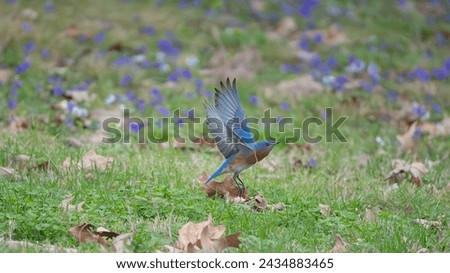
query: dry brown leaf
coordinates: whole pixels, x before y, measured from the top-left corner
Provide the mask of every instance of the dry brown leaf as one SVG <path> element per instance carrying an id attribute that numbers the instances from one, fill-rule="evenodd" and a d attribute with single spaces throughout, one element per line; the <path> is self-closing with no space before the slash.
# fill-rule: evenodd
<path id="1" fill-rule="evenodd" d="M 248 190 L 246 188 L 240 193 L 239 189 L 234 182 L 230 175 L 226 175 L 222 183 L 215 180 L 212 181 L 206 185 L 205 184 L 209 177 L 204 171 L 197 180 L 204 190 L 209 197 L 218 196 L 222 197 L 226 197 L 228 193 L 229 197 L 241 197 L 245 199 L 245 200 L 249 200 Z"/>
<path id="2" fill-rule="evenodd" d="M 37 18 L 38 14 L 35 10 L 30 8 L 27 8 L 23 10 L 21 14 L 24 19 L 33 21 Z"/>
<path id="3" fill-rule="evenodd" d="M 213 139 L 207 136 L 203 136 L 201 137 L 197 137 L 191 140 L 192 141 L 191 143 L 190 140 L 185 139 L 181 137 L 176 138 L 173 144 L 173 148 L 183 150 L 183 151 L 188 150 L 199 150 L 202 148 L 212 148 L 216 145 L 213 143 L 215 143 Z M 170 145 L 162 145 L 159 147 L 166 148 L 170 148 Z M 190 143 L 186 143 L 186 142 L 190 142 Z"/>
<path id="4" fill-rule="evenodd" d="M 415 224 L 419 224 L 425 227 L 426 228 L 438 228 L 438 229 L 442 227 L 442 223 L 439 221 L 432 221 L 424 219 L 417 219 L 413 220 L 414 225 Z"/>
<path id="5" fill-rule="evenodd" d="M 408 152 L 406 151 L 414 152 L 416 149 L 416 143 L 414 139 L 413 140 L 413 136 L 416 130 L 417 124 L 417 122 L 413 122 L 406 132 L 402 135 L 397 135 L 396 138 L 400 143 L 399 151 L 402 152 Z"/>
<path id="6" fill-rule="evenodd" d="M 0 82 L 4 84 L 3 85 L 7 82 L 10 77 L 10 76 L 12 73 L 13 72 L 9 69 L 5 69 L 4 68 L 0 69 Z"/>
<path id="7" fill-rule="evenodd" d="M 30 166 L 28 169 L 28 171 L 38 170 L 41 171 L 48 171 L 52 168 L 51 167 L 50 161 L 46 160 L 48 161 L 44 161 L 36 165 Z"/>
<path id="8" fill-rule="evenodd" d="M 28 129 L 28 120 L 25 118 L 24 117 L 12 116 L 9 120 L 7 130 L 8 128 L 8 132 L 13 134 Z"/>
<path id="9" fill-rule="evenodd" d="M 262 194 L 258 194 L 253 198 L 254 202 L 252 208 L 257 211 L 261 212 L 264 211 L 269 208 L 268 205 L 268 203 L 264 196 Z"/>
<path id="10" fill-rule="evenodd" d="M 368 163 L 371 159 L 371 156 L 365 153 L 363 153 L 361 154 L 356 157 L 356 161 L 357 161 L 359 167 L 366 167 Z"/>
<path id="11" fill-rule="evenodd" d="M 81 34 L 79 30 L 76 26 L 72 24 L 63 31 L 62 34 L 63 35 L 70 38 L 74 38 L 79 36 Z"/>
<path id="12" fill-rule="evenodd" d="M 202 70 L 201 73 L 204 75 L 210 75 L 214 77 L 217 81 L 222 80 L 228 77 L 231 78 L 253 78 L 257 73 L 263 66 L 263 63 L 261 55 L 257 49 L 253 48 L 245 48 L 234 55 L 235 56 L 230 57 L 228 52 L 223 47 L 214 54 L 210 61 L 210 68 Z"/>
<path id="13" fill-rule="evenodd" d="M 96 154 L 94 150 L 90 149 L 83 157 L 81 161 L 76 164 L 75 164 L 71 158 L 66 158 L 66 159 L 63 163 L 63 168 L 67 170 L 69 170 L 75 167 L 79 169 L 91 170 L 96 169 L 102 171 L 106 170 L 107 168 L 111 167 L 115 159 L 111 157 L 107 157 L 100 155 Z"/>
<path id="14" fill-rule="evenodd" d="M 83 145 L 82 141 L 80 139 L 72 137 L 70 137 L 66 140 L 66 144 L 73 147 L 78 148 L 82 147 Z"/>
<path id="15" fill-rule="evenodd" d="M 409 172 L 411 175 L 411 180 L 415 185 L 419 186 L 422 184 L 421 177 L 427 173 L 428 171 L 424 164 L 420 162 L 414 162 L 410 164 L 403 160 L 396 159 L 391 162 L 394 168 L 391 172 L 387 173 L 389 174 L 385 177 L 385 180 L 389 180 L 394 183 L 398 183 L 402 181 L 406 176 Z"/>
<path id="16" fill-rule="evenodd" d="M 73 195 L 70 195 L 62 201 L 60 205 L 60 208 L 65 212 L 73 212 L 77 211 L 78 212 L 82 211 L 82 206 L 84 205 L 84 201 L 76 205 L 72 205 L 70 204 L 74 197 Z"/>
<path id="17" fill-rule="evenodd" d="M 293 33 L 297 31 L 297 25 L 293 17 L 289 16 L 285 16 L 279 23 L 276 32 L 280 37 L 287 37 L 291 35 Z"/>
<path id="18" fill-rule="evenodd" d="M 11 158 L 11 165 L 16 169 L 21 171 L 26 169 L 28 164 L 30 163 L 31 157 L 27 155 L 16 155 Z"/>
<path id="19" fill-rule="evenodd" d="M 368 222 L 376 222 L 378 219 L 378 215 L 371 210 L 373 209 L 366 208 L 365 211 L 365 221 Z"/>
<path id="20" fill-rule="evenodd" d="M 131 244 L 132 240 L 133 240 L 134 232 L 130 232 L 130 233 L 121 234 L 117 236 L 113 239 L 112 244 L 113 250 L 117 253 L 127 253 L 131 251 L 126 247 Z"/>
<path id="21" fill-rule="evenodd" d="M 304 32 L 300 35 L 304 35 L 310 39 L 312 39 L 317 35 L 321 35 L 324 39 L 324 43 L 334 46 L 335 45 L 345 44 L 349 42 L 351 42 L 350 41 L 346 34 L 339 25 L 335 24 L 331 24 L 327 29 L 317 30 L 312 30 Z"/>
<path id="22" fill-rule="evenodd" d="M 16 171 L 14 169 L 7 167 L 1 167 L 0 165 L 0 175 L 7 178 L 15 178 L 17 175 Z"/>
<path id="23" fill-rule="evenodd" d="M 320 212 L 323 216 L 328 217 L 330 215 L 331 211 L 331 209 L 329 205 L 323 204 L 319 204 Z"/>
<path id="24" fill-rule="evenodd" d="M 269 98 L 278 98 L 281 96 L 285 96 L 293 99 L 297 99 L 305 96 L 318 94 L 324 92 L 326 89 L 321 83 L 316 81 L 311 74 L 306 74 L 304 75 L 300 75 L 293 79 L 286 80 L 280 81 L 274 88 L 273 86 L 265 87 L 265 96 Z"/>
<path id="25" fill-rule="evenodd" d="M 179 231 L 179 235 L 178 240 L 174 247 L 167 246 L 170 252 L 185 252 L 189 253 L 202 251 L 207 252 L 222 252 L 227 247 L 239 247 L 240 243 L 238 239 L 239 233 L 237 233 L 223 237 L 222 236 L 225 231 L 225 227 L 223 225 L 214 227 L 212 223 L 212 218 L 210 214 L 206 222 L 197 223 L 189 222 L 182 227 Z"/>
<path id="26" fill-rule="evenodd" d="M 271 210 L 272 211 L 282 211 L 286 210 L 286 208 L 284 204 L 280 203 L 275 203 L 277 204 L 269 205 L 268 206 Z"/>
<path id="27" fill-rule="evenodd" d="M 104 246 L 109 246 L 109 243 L 101 236 L 96 232 L 92 230 L 93 226 L 93 225 L 85 223 L 84 223 L 77 226 L 73 227 L 68 230 L 71 234 L 77 238 L 79 242 L 87 242 L 92 241 L 97 242 Z"/>
<path id="28" fill-rule="evenodd" d="M 340 253 L 347 252 L 347 250 L 349 246 L 349 244 L 345 242 L 339 234 L 336 234 L 335 237 L 335 244 L 332 249 L 331 252 L 336 253 Z"/>

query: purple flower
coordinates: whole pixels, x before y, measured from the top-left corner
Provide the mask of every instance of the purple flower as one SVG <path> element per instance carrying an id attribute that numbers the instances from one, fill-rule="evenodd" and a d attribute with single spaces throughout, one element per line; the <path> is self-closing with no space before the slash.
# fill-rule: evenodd
<path id="1" fill-rule="evenodd" d="M 15 0 L 6 0 L 6 2 L 8 5 L 12 5 L 16 4 L 17 1 Z"/>
<path id="2" fill-rule="evenodd" d="M 387 99 L 390 101 L 395 102 L 398 98 L 399 94 L 394 90 L 388 90 L 387 95 Z"/>
<path id="3" fill-rule="evenodd" d="M 154 27 L 150 26 L 144 26 L 140 28 L 140 32 L 148 36 L 153 36 L 155 34 L 155 30 Z"/>
<path id="4" fill-rule="evenodd" d="M 174 72 L 168 75 L 167 80 L 167 81 L 172 82 L 178 82 L 179 78 L 179 74 L 178 71 L 174 71 Z"/>
<path id="5" fill-rule="evenodd" d="M 25 55 L 28 55 L 33 52 L 35 48 L 35 44 L 32 42 L 28 42 L 24 44 L 23 49 Z"/>
<path id="6" fill-rule="evenodd" d="M 316 167 L 317 165 L 317 159 L 314 157 L 310 158 L 310 159 L 307 164 L 308 167 Z"/>
<path id="7" fill-rule="evenodd" d="M 42 90 L 43 86 L 43 84 L 41 83 L 37 83 L 35 86 L 35 90 L 36 92 L 40 92 Z"/>
<path id="8" fill-rule="evenodd" d="M 323 42 L 323 38 L 322 34 L 319 33 L 315 35 L 314 38 L 315 43 L 320 44 L 324 43 Z"/>
<path id="9" fill-rule="evenodd" d="M 332 86 L 334 90 L 339 91 L 343 91 L 346 83 L 348 81 L 346 77 L 341 75 L 342 76 L 337 76 L 333 82 L 332 81 Z"/>
<path id="10" fill-rule="evenodd" d="M 301 73 L 302 71 L 302 67 L 299 65 L 287 64 L 283 64 L 281 65 L 280 66 L 280 70 L 285 73 Z"/>
<path id="11" fill-rule="evenodd" d="M 45 60 L 46 59 L 50 58 L 50 51 L 48 49 L 44 48 L 42 50 L 41 48 L 40 54 L 41 58 Z"/>
<path id="12" fill-rule="evenodd" d="M 30 61 L 26 60 L 23 63 L 19 64 L 16 68 L 16 73 L 20 75 L 27 71 L 30 67 L 31 65 Z"/>
<path id="13" fill-rule="evenodd" d="M 426 82 L 430 80 L 430 73 L 421 67 L 418 67 L 415 71 L 415 77 L 421 82 Z"/>
<path id="14" fill-rule="evenodd" d="M 338 63 L 338 62 L 337 58 L 333 56 L 329 56 L 327 60 L 327 64 L 330 69 L 333 69 L 337 67 Z"/>
<path id="15" fill-rule="evenodd" d="M 320 2 L 317 0 L 304 0 L 301 5 L 299 9 L 299 14 L 304 17 L 308 19 L 311 17 L 314 11 L 314 9 L 320 5 Z"/>
<path id="16" fill-rule="evenodd" d="M 370 83 L 364 80 L 361 80 L 360 82 L 360 86 L 361 86 L 363 90 L 369 93 L 371 93 L 373 90 L 374 86 Z"/>
<path id="17" fill-rule="evenodd" d="M 376 85 L 378 84 L 380 78 L 379 73 L 380 70 L 378 66 L 374 63 L 370 63 L 367 68 L 368 73 L 373 83 Z"/>
<path id="18" fill-rule="evenodd" d="M 138 111 L 142 112 L 146 112 L 146 104 L 144 100 L 141 99 L 136 102 L 136 106 L 138 110 Z"/>
<path id="19" fill-rule="evenodd" d="M 280 106 L 282 107 L 280 108 L 286 111 L 290 110 L 289 109 L 289 106 L 287 102 L 285 101 L 283 101 Z"/>
<path id="20" fill-rule="evenodd" d="M 419 139 L 423 136 L 423 132 L 420 128 L 416 128 L 413 134 L 413 138 Z"/>
<path id="21" fill-rule="evenodd" d="M 101 32 L 97 33 L 93 38 L 93 41 L 98 44 L 103 42 L 105 39 L 105 32 Z"/>
<path id="22" fill-rule="evenodd" d="M 32 32 L 33 30 L 33 28 L 31 24 L 27 22 L 23 22 L 21 26 L 23 31 L 28 32 Z"/>
<path id="23" fill-rule="evenodd" d="M 67 106 L 67 110 L 69 114 L 72 113 L 73 110 L 76 105 L 77 104 L 72 101 L 68 101 Z"/>
<path id="24" fill-rule="evenodd" d="M 443 80 L 449 77 L 449 71 L 444 67 L 440 68 L 433 68 L 432 70 L 434 77 L 438 80 Z"/>
<path id="25" fill-rule="evenodd" d="M 204 96 L 205 96 L 209 99 L 213 98 L 212 97 L 212 95 L 211 91 L 207 90 L 204 91 Z"/>
<path id="26" fill-rule="evenodd" d="M 139 123 L 135 122 L 131 122 L 130 124 L 129 122 L 129 128 L 131 132 L 135 134 L 139 133 L 139 132 L 145 125 L 144 123 L 140 122 Z"/>
<path id="27" fill-rule="evenodd" d="M 293 15 L 295 11 L 293 7 L 288 3 L 287 3 L 284 1 L 279 1 L 281 2 L 281 6 L 284 14 L 287 15 Z"/>
<path id="28" fill-rule="evenodd" d="M 180 49 L 179 49 L 172 44 L 168 39 L 160 39 L 159 41 L 158 39 L 157 45 L 160 51 L 170 56 L 177 57 L 180 53 Z"/>
<path id="29" fill-rule="evenodd" d="M 55 96 L 59 96 L 63 95 L 65 91 L 60 85 L 56 85 L 53 89 L 53 93 Z"/>
<path id="30" fill-rule="evenodd" d="M 190 70 L 186 68 L 187 69 L 183 69 L 180 71 L 182 76 L 187 80 L 190 80 L 192 77 L 191 71 Z"/>
<path id="31" fill-rule="evenodd" d="M 194 109 L 189 109 L 191 110 L 186 110 L 184 113 L 187 118 L 189 119 L 193 119 L 195 117 L 195 113 Z"/>
<path id="32" fill-rule="evenodd" d="M 447 71 L 450 71 L 450 57 L 448 57 L 445 61 L 443 67 L 445 67 Z"/>
<path id="33" fill-rule="evenodd" d="M 301 49 L 308 51 L 309 49 L 309 39 L 305 36 L 307 35 L 301 35 L 300 39 L 299 44 L 298 44 Z"/>
<path id="34" fill-rule="evenodd" d="M 439 114 L 443 112 L 442 111 L 441 108 L 439 104 L 436 103 L 432 105 L 432 108 L 434 112 Z"/>
<path id="35" fill-rule="evenodd" d="M 250 102 L 255 105 L 258 105 L 259 103 L 259 98 L 253 95 L 251 95 L 250 98 Z"/>
<path id="36" fill-rule="evenodd" d="M 196 89 L 198 92 L 202 90 L 204 85 L 203 81 L 200 79 L 196 79 L 195 82 Z"/>
<path id="37" fill-rule="evenodd" d="M 54 11 L 54 7 L 53 2 L 49 0 L 50 1 L 46 1 L 44 5 L 44 10 L 46 13 L 50 13 Z"/>
<path id="38" fill-rule="evenodd" d="M 129 86 L 132 81 L 133 78 L 131 74 L 126 74 L 120 81 L 120 86 L 124 87 Z"/>
<path id="39" fill-rule="evenodd" d="M 427 112 L 425 107 L 417 104 L 415 105 L 414 105 L 412 110 L 414 114 L 415 114 L 419 117 L 420 117 L 424 116 Z"/>
<path id="40" fill-rule="evenodd" d="M 17 101 L 13 99 L 9 99 L 8 102 L 8 108 L 11 110 L 15 109 L 17 106 Z"/>
<path id="41" fill-rule="evenodd" d="M 135 93 L 132 91 L 127 91 L 127 99 L 130 101 L 135 101 L 137 97 Z"/>
<path id="42" fill-rule="evenodd" d="M 348 60 L 348 64 L 346 68 L 345 68 L 347 72 L 354 73 L 359 73 L 364 71 L 365 67 L 365 62 L 359 59 L 354 56 L 350 56 Z"/>
<path id="43" fill-rule="evenodd" d="M 88 37 L 84 34 L 79 34 L 77 37 L 78 44 L 79 43 L 81 44 L 87 41 L 88 39 Z"/>
<path id="44" fill-rule="evenodd" d="M 161 115 L 166 117 L 170 116 L 170 111 L 167 107 L 163 106 L 159 106 L 161 107 L 158 107 L 158 110 Z"/>
<path id="45" fill-rule="evenodd" d="M 139 46 L 136 50 L 137 53 L 139 54 L 143 54 L 147 52 L 148 51 L 148 47 L 146 45 L 143 45 Z"/>
<path id="46" fill-rule="evenodd" d="M 133 59 L 131 57 L 125 56 L 121 56 L 117 58 L 116 58 L 114 62 L 113 61 L 113 66 L 117 67 L 128 66 L 132 65 L 133 63 Z"/>

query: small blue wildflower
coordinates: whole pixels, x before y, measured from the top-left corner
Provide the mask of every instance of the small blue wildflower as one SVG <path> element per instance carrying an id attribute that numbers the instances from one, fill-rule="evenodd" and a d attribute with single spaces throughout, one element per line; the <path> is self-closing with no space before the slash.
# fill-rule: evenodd
<path id="1" fill-rule="evenodd" d="M 317 165 L 317 159 L 314 157 L 310 158 L 310 159 L 307 164 L 308 167 L 316 167 Z"/>
<path id="2" fill-rule="evenodd" d="M 24 73 L 29 69 L 31 65 L 30 61 L 26 60 L 20 64 L 16 67 L 16 73 L 20 75 Z"/>
<path id="3" fill-rule="evenodd" d="M 146 104 L 144 100 L 143 99 L 139 99 L 136 103 L 136 108 L 137 106 L 138 111 L 142 112 L 146 112 Z"/>
<path id="4" fill-rule="evenodd" d="M 294 7 L 288 3 L 287 3 L 284 1 L 280 1 L 281 3 L 282 10 L 285 15 L 292 15 L 296 12 L 295 11 Z"/>
<path id="5" fill-rule="evenodd" d="M 260 103 L 259 98 L 253 95 L 251 95 L 250 98 L 250 102 L 255 105 L 258 105 Z"/>
<path id="6" fill-rule="evenodd" d="M 25 43 L 23 47 L 24 54 L 27 55 L 28 55 L 33 52 L 35 48 L 35 44 L 34 43 L 30 41 L 30 42 Z"/>
<path id="7" fill-rule="evenodd" d="M 129 86 L 133 79 L 133 76 L 130 74 L 126 74 L 120 81 L 120 86 L 124 87 Z"/>
<path id="8" fill-rule="evenodd" d="M 130 122 L 129 124 L 129 128 L 131 132 L 135 134 L 139 133 L 139 132 L 145 125 L 144 123 L 140 122 L 139 123 L 135 122 Z"/>
<path id="9" fill-rule="evenodd" d="M 417 79 L 421 82 L 426 82 L 430 80 L 430 73 L 421 67 L 418 67 L 415 71 L 415 75 Z"/>
<path id="10" fill-rule="evenodd" d="M 310 65 L 314 68 L 315 68 L 319 67 L 322 63 L 322 61 L 320 55 L 315 55 L 311 58 L 310 63 Z"/>
<path id="11" fill-rule="evenodd" d="M 443 80 L 449 77 L 449 71 L 443 67 L 441 68 L 433 68 L 432 71 L 434 77 L 438 80 Z"/>
<path id="12" fill-rule="evenodd" d="M 204 84 L 202 80 L 200 79 L 196 79 L 195 82 L 196 89 L 197 91 L 201 91 L 203 88 Z"/>
<path id="13" fill-rule="evenodd" d="M 436 103 L 432 105 L 432 108 L 434 112 L 439 114 L 443 112 L 442 111 L 441 108 L 439 104 Z"/>
<path id="14" fill-rule="evenodd" d="M 374 63 L 369 63 L 369 65 L 367 67 L 367 71 L 373 83 L 376 85 L 378 84 L 380 77 L 379 73 L 380 69 L 379 66 Z"/>
<path id="15" fill-rule="evenodd" d="M 131 57 L 125 56 L 121 56 L 117 58 L 116 58 L 113 63 L 113 66 L 117 67 L 128 66 L 132 65 L 133 63 L 133 59 Z"/>
<path id="16" fill-rule="evenodd" d="M 61 96 L 63 95 L 65 91 L 64 88 L 63 88 L 59 85 L 58 85 L 54 87 L 53 90 L 53 94 L 56 96 Z"/>
<path id="17" fill-rule="evenodd" d="M 185 113 L 185 116 L 189 119 L 194 119 L 195 117 L 195 110 L 193 109 L 189 109 L 191 110 L 185 110 L 184 115 Z"/>
<path id="18" fill-rule="evenodd" d="M 136 96 L 135 92 L 134 92 L 130 90 L 128 91 L 127 92 L 127 98 L 130 102 L 131 100 L 132 102 L 136 100 L 137 96 Z"/>
<path id="19" fill-rule="evenodd" d="M 8 5 L 12 5 L 16 4 L 17 1 L 15 0 L 6 0 L 6 2 Z"/>
<path id="20" fill-rule="evenodd" d="M 318 44 L 322 44 L 324 40 L 323 39 L 323 35 L 319 33 L 315 35 L 314 38 L 314 42 Z"/>
<path id="21" fill-rule="evenodd" d="M 399 95 L 397 91 L 393 90 L 388 90 L 387 95 L 387 99 L 390 101 L 394 102 L 398 99 Z"/>
<path id="22" fill-rule="evenodd" d="M 9 99 L 8 102 L 8 108 L 11 110 L 15 109 L 17 106 L 17 100 L 13 99 Z"/>
<path id="23" fill-rule="evenodd" d="M 49 59 L 50 57 L 50 51 L 48 49 L 44 48 L 42 50 L 41 48 L 40 54 L 41 58 L 45 60 L 45 59 Z"/>
<path id="24" fill-rule="evenodd" d="M 364 71 L 365 67 L 365 62 L 361 60 L 354 56 L 350 56 L 348 60 L 348 64 L 345 70 L 350 73 L 360 73 Z"/>
<path id="25" fill-rule="evenodd" d="M 207 90 L 204 91 L 204 96 L 208 98 L 209 99 L 211 99 L 213 97 L 211 91 Z"/>
<path id="26" fill-rule="evenodd" d="M 178 71 L 173 71 L 175 72 L 170 73 L 167 78 L 167 81 L 172 82 L 178 82 L 179 78 L 179 74 Z"/>
<path id="27" fill-rule="evenodd" d="M 360 83 L 361 88 L 365 91 L 369 93 L 371 93 L 373 90 L 374 86 L 370 83 L 364 80 L 361 80 Z"/>
<path id="28" fill-rule="evenodd" d="M 330 69 L 333 69 L 337 67 L 339 63 L 338 62 L 337 58 L 333 56 L 329 56 L 327 60 L 327 64 Z"/>
<path id="29" fill-rule="evenodd" d="M 67 111 L 69 114 L 73 112 L 73 110 L 76 105 L 77 104 L 72 101 L 68 101 L 67 106 Z"/>
<path id="30" fill-rule="evenodd" d="M 423 132 L 420 128 L 416 128 L 413 134 L 413 138 L 418 139 L 422 138 L 423 134 Z"/>
<path id="31" fill-rule="evenodd" d="M 13 82 L 13 86 L 16 88 L 18 88 L 22 87 L 23 84 L 22 81 L 18 80 L 14 80 Z"/>
<path id="32" fill-rule="evenodd" d="M 158 107 L 158 111 L 161 115 L 166 117 L 170 116 L 170 111 L 167 107 L 163 106 L 159 106 L 161 107 Z"/>
<path id="33" fill-rule="evenodd" d="M 36 85 L 35 83 L 35 88 L 34 88 L 36 92 L 40 92 L 42 89 L 43 88 L 43 84 L 41 83 L 37 83 Z"/>
<path id="34" fill-rule="evenodd" d="M 25 23 L 22 23 L 21 27 L 23 31 L 28 32 L 32 32 L 33 30 L 33 28 L 31 24 L 27 22 L 23 22 Z"/>
<path id="35" fill-rule="evenodd" d="M 304 0 L 301 5 L 298 12 L 300 15 L 307 19 L 310 19 L 314 11 L 314 9 L 320 5 L 320 2 L 317 0 Z"/>
<path id="36" fill-rule="evenodd" d="M 289 109 L 289 105 L 286 101 L 282 101 L 280 106 L 282 107 L 280 108 L 286 111 L 290 110 Z"/>
<path id="37" fill-rule="evenodd" d="M 308 51 L 309 49 L 309 41 L 308 37 L 305 36 L 307 35 L 301 35 L 300 40 L 298 46 L 302 49 Z"/>
<path id="38" fill-rule="evenodd" d="M 412 110 L 414 114 L 415 114 L 419 117 L 420 117 L 424 116 L 427 112 L 426 108 L 423 106 L 417 104 L 415 105 L 414 105 Z"/>
<path id="39" fill-rule="evenodd" d="M 187 80 L 190 80 L 192 77 L 191 71 L 190 70 L 186 68 L 187 69 L 183 69 L 180 71 L 182 76 Z"/>
<path id="40" fill-rule="evenodd" d="M 153 36 L 155 33 L 155 28 L 151 26 L 144 26 L 140 28 L 140 32 L 148 36 Z"/>
<path id="41" fill-rule="evenodd" d="M 444 62 L 444 63 L 443 67 L 448 71 L 450 71 L 450 57 L 448 57 Z"/>
<path id="42" fill-rule="evenodd" d="M 98 44 L 103 42 L 105 39 L 105 32 L 100 32 L 98 33 L 93 37 L 93 41 Z"/>
<path id="43" fill-rule="evenodd" d="M 44 11 L 47 13 L 52 13 L 54 10 L 54 6 L 52 1 L 49 0 L 45 2 L 44 7 Z"/>
<path id="44" fill-rule="evenodd" d="M 143 45 L 139 46 L 137 49 L 136 47 L 136 52 L 139 54 L 143 54 L 147 52 L 148 51 L 148 47 L 146 45 Z"/>
<path id="45" fill-rule="evenodd" d="M 176 57 L 180 54 L 180 50 L 172 44 L 169 40 L 165 39 L 160 39 L 159 41 L 158 39 L 157 45 L 160 51 L 170 56 Z"/>
<path id="46" fill-rule="evenodd" d="M 346 77 L 341 75 L 342 76 L 337 76 L 332 84 L 333 89 L 337 91 L 343 91 L 347 82 L 348 81 Z"/>
<path id="47" fill-rule="evenodd" d="M 82 44 L 86 42 L 88 40 L 88 36 L 84 34 L 80 34 L 76 36 L 78 43 Z"/>

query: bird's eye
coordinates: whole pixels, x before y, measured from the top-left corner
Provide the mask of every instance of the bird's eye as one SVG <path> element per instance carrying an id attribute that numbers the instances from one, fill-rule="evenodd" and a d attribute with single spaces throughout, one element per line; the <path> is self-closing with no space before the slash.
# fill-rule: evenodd
<path id="1" fill-rule="evenodd" d="M 270 144 L 271 143 L 266 143 L 266 146 L 269 146 Z"/>

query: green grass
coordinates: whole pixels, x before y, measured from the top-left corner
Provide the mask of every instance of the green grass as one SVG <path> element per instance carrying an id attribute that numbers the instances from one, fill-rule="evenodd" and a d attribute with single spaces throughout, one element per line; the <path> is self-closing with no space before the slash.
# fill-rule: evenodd
<path id="1" fill-rule="evenodd" d="M 233 16 L 220 13 L 211 19 L 203 18 L 203 10 L 191 9 L 181 12 L 174 3 L 160 7 L 138 1 L 124 4 L 119 1 L 107 6 L 82 0 L 78 6 L 55 5 L 55 14 L 42 13 L 43 1 L 22 2 L 12 6 L 1 3 L 0 33 L 11 42 L 0 54 L 0 64 L 11 69 L 23 60 L 22 43 L 32 40 L 38 49 L 46 46 L 52 53 L 51 61 L 41 61 L 38 51 L 31 55 L 32 67 L 21 78 L 24 84 L 19 93 L 19 107 L 12 113 L 4 106 L 0 107 L 0 166 L 9 166 L 14 156 L 22 154 L 31 156 L 30 165 L 46 161 L 53 167 L 51 171 L 18 171 L 18 178 L 10 179 L 0 176 L 0 252 L 41 252 L 41 247 L 9 248 L 4 241 L 10 239 L 65 248 L 75 248 L 81 252 L 105 251 L 99 244 L 81 244 L 66 230 L 84 222 L 122 233 L 137 230 L 130 249 L 135 252 L 164 251 L 164 246 L 176 243 L 179 229 L 188 221 L 203 222 L 211 215 L 215 224 L 226 225 L 226 234 L 240 232 L 241 247 L 226 251 L 245 252 L 329 252 L 333 247 L 337 233 L 349 244 L 348 252 L 415 252 L 425 247 L 431 252 L 448 252 L 450 248 L 450 200 L 448 151 L 450 146 L 449 136 L 432 137 L 425 135 L 419 140 L 415 153 L 397 154 L 398 146 L 394 136 L 405 133 L 397 123 L 370 117 L 380 111 L 392 114 L 398 112 L 405 101 L 416 101 L 430 109 L 432 104 L 424 98 L 425 87 L 416 83 L 399 84 L 390 79 L 380 82 L 384 88 L 397 90 L 402 97 L 398 102 L 386 101 L 386 90 L 370 94 L 358 89 L 341 93 L 328 91 L 294 100 L 288 96 L 264 97 L 264 89 L 297 76 L 281 73 L 280 64 L 295 60 L 295 53 L 287 49 L 287 39 L 271 40 L 264 37 L 269 25 L 235 13 L 238 19 L 249 24 L 246 29 L 239 29 L 231 34 L 226 29 L 226 21 Z M 199 64 L 191 70 L 195 78 L 203 78 L 206 89 L 211 90 L 218 84 L 214 76 L 202 76 L 201 69 L 208 67 L 209 60 L 221 46 L 234 53 L 250 46 L 261 54 L 264 65 L 254 79 L 238 78 L 238 89 L 248 116 L 258 116 L 269 106 L 276 116 L 293 116 L 299 126 L 299 121 L 311 116 L 319 116 L 325 107 L 333 107 L 335 117 L 349 116 L 341 129 L 349 142 L 317 143 L 309 150 L 283 145 L 276 147 L 267 160 L 275 160 L 277 169 L 271 172 L 262 163 L 245 171 L 241 176 L 252 195 L 262 193 L 270 204 L 283 203 L 287 210 L 257 212 L 245 206 L 227 203 L 221 198 L 207 198 L 196 180 L 203 171 L 212 174 L 223 160 L 213 149 L 189 150 L 163 149 L 156 144 L 102 144 L 95 147 L 97 154 L 114 157 L 116 161 L 112 168 L 102 171 L 65 171 L 61 166 L 67 157 L 79 161 L 90 147 L 87 143 L 79 149 L 66 144 L 67 137 L 91 136 L 95 126 L 84 129 L 79 126 L 70 129 L 53 121 L 58 115 L 50 106 L 62 99 L 51 95 L 51 86 L 47 85 L 38 94 L 34 90 L 34 84 L 46 82 L 47 76 L 55 72 L 54 64 L 60 56 L 73 57 L 86 48 L 91 49 L 90 53 L 63 73 L 68 87 L 88 78 L 96 80 L 89 92 L 98 95 L 96 100 L 81 105 L 88 109 L 105 108 L 104 99 L 108 94 L 123 92 L 119 84 L 120 78 L 130 72 L 134 76 L 131 88 L 141 98 L 148 98 L 148 89 L 157 86 L 166 97 L 165 105 L 171 109 L 196 109 L 197 114 L 203 114 L 200 98 L 189 99 L 185 94 L 195 92 L 195 83 L 184 81 L 172 86 L 164 84 L 167 74 L 159 71 L 111 67 L 112 60 L 143 44 L 148 46 L 147 57 L 154 58 L 157 49 L 156 41 L 165 36 L 165 31 L 172 31 L 183 44 L 181 59 L 193 55 L 199 56 Z M 403 13 L 392 7 L 370 1 L 364 6 L 355 6 L 347 2 L 341 6 L 351 7 L 355 15 L 354 19 L 326 17 L 323 7 L 319 10 L 318 27 L 326 27 L 336 19 L 352 42 L 332 48 L 326 45 L 314 45 L 314 50 L 326 56 L 334 55 L 342 62 L 337 70 L 343 73 L 346 59 L 352 54 L 368 62 L 376 62 L 382 70 L 394 73 L 412 70 L 419 66 L 429 69 L 442 63 L 443 58 L 450 56 L 448 48 L 435 46 L 431 38 L 423 39 L 423 33 L 431 33 L 449 25 L 428 26 L 421 12 Z M 390 190 L 391 184 L 383 179 L 391 169 L 391 159 L 400 158 L 410 162 L 431 160 L 435 163 L 423 178 L 423 186 L 417 187 L 406 180 L 395 190 Z M 92 35 L 100 31 L 103 21 L 112 24 L 104 43 L 98 46 L 89 41 L 81 45 L 71 39 L 57 35 L 73 23 L 84 33 Z M 431 121 L 439 121 L 450 112 L 449 80 L 430 83 L 438 89 L 432 96 L 433 101 L 441 104 L 443 114 L 431 113 Z M 27 130 L 13 134 L 5 127 L 10 114 L 28 117 L 33 120 Z M 21 11 L 28 6 L 39 12 L 32 34 L 21 31 Z M 85 202 L 82 212 L 62 212 L 60 204 L 70 193 L 76 197 L 71 204 Z M 122 42 L 126 52 L 112 52 L 102 59 L 95 59 L 95 52 L 117 42 Z M 428 229 L 411 221 L 418 218 L 442 221 L 441 229 Z M 317 166 L 293 168 L 291 157 L 299 158 L 305 163 L 312 157 L 317 158 Z M 139 26 L 151 24 L 158 30 L 154 37 L 146 37 L 139 33 Z M 383 40 L 390 46 L 386 52 L 371 52 L 368 47 L 373 39 L 376 45 Z M 375 222 L 365 220 L 365 209 L 380 210 Z M 364 152 L 371 158 L 367 166 L 359 166 L 356 157 Z M 9 88 L 8 84 L 0 88 L 2 106 L 7 104 Z M 330 205 L 331 213 L 327 217 L 321 214 L 319 204 Z M 256 95 L 262 100 L 259 106 L 250 104 L 249 95 Z M 292 109 L 288 112 L 280 109 L 279 104 L 286 99 Z M 433 48 L 434 55 L 432 59 L 422 57 L 426 48 Z M 156 110 L 149 108 L 142 116 L 161 116 Z M 387 143 L 382 148 L 374 141 L 378 135 Z M 306 23 L 297 17 L 300 27 Z M 135 107 L 125 101 L 125 107 Z M 351 104 L 356 100 L 359 106 Z"/>

